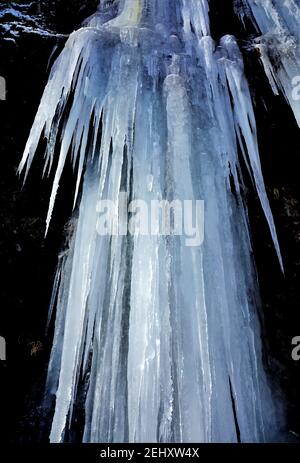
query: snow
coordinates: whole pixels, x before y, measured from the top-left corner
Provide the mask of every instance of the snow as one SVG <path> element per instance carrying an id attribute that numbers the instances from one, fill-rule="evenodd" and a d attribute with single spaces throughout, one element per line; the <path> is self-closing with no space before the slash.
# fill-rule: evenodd
<path id="1" fill-rule="evenodd" d="M 26 12 L 32 4 L 19 4 L 11 3 L 11 7 L 4 7 L 2 10 L 0 5 L 0 16 L 1 28 L 4 32 L 12 37 L 4 37 L 3 40 L 8 41 L 17 38 L 23 33 L 35 34 L 41 37 L 52 37 L 61 38 L 65 36 L 61 34 L 57 34 L 49 30 L 44 26 L 43 21 L 42 15 L 30 15 L 26 14 Z"/>
<path id="2" fill-rule="evenodd" d="M 5 8 L 4 10 L 0 11 L 0 18 L 2 18 L 7 15 L 11 15 L 12 17 L 18 19 L 27 20 L 31 21 L 29 20 L 33 19 L 29 16 L 23 13 L 12 8 Z"/>
<path id="3" fill-rule="evenodd" d="M 55 331 L 47 381 L 47 396 L 56 395 L 50 442 L 63 442 L 66 428 L 72 426 L 72 412 L 83 380 L 86 389 L 84 442 L 237 442 L 239 433 L 242 442 L 271 442 L 281 427 L 263 363 L 260 328 L 257 312 L 259 300 L 246 207 L 243 198 L 242 168 L 238 155 L 239 146 L 261 202 L 281 265 L 282 261 L 274 223 L 264 184 L 259 155 L 254 114 L 241 53 L 234 37 L 225 35 L 217 45 L 211 37 L 207 2 L 203 0 L 153 0 L 124 0 L 119 2 L 119 14 L 108 4 L 100 6 L 96 15 L 71 36 L 53 68 L 29 137 L 19 169 L 27 177 L 41 137 L 47 140 L 44 175 L 55 172 L 46 225 L 48 231 L 61 178 L 66 163 L 71 161 L 76 177 L 74 206 L 78 211 L 78 220 L 74 214 L 75 230 L 70 240 L 69 251 L 60 258 L 50 310 L 50 318 L 56 305 Z M 205 199 L 205 240 L 201 247 L 185 247 L 185 236 L 100 236 L 97 232 L 97 206 L 102 199 L 120 201 L 123 190 L 133 198 L 148 201 L 156 199 Z M 235 195 L 230 186 L 233 176 Z"/>

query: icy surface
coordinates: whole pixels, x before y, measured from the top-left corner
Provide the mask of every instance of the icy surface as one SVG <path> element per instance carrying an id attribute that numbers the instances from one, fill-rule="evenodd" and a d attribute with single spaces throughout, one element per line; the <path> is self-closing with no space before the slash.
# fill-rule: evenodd
<path id="1" fill-rule="evenodd" d="M 47 396 L 57 396 L 50 438 L 51 442 L 63 442 L 67 428 L 72 428 L 72 413 L 79 396 L 85 395 L 84 442 L 252 442 L 271 441 L 279 430 L 275 408 L 263 365 L 259 323 L 257 315 L 258 301 L 247 214 L 243 200 L 243 182 L 238 150 L 255 186 L 268 222 L 281 265 L 281 256 L 261 170 L 253 109 L 247 82 L 243 70 L 243 60 L 234 37 L 225 35 L 218 45 L 211 39 L 207 1 L 203 0 L 122 0 L 118 10 L 108 2 L 103 2 L 96 15 L 88 20 L 82 29 L 72 34 L 52 71 L 29 138 L 19 170 L 27 175 L 42 136 L 47 140 L 44 175 L 55 172 L 47 220 L 47 231 L 65 164 L 71 162 L 77 177 L 74 206 L 79 210 L 68 252 L 61 257 L 55 281 L 50 315 L 56 306 L 55 332 L 47 382 Z M 186 247 L 183 236 L 100 236 L 97 232 L 97 205 L 100 199 L 121 200 L 123 190 L 133 199 L 205 199 L 205 241 L 201 247 Z"/>
<path id="2" fill-rule="evenodd" d="M 252 19 L 257 29 L 262 34 L 256 41 L 256 47 L 260 53 L 260 57 L 274 93 L 277 95 L 282 92 L 293 111 L 298 124 L 300 127 L 300 74 L 299 70 L 300 52 L 300 4 L 299 0 L 235 0 L 236 10 L 244 22 L 245 15 L 247 15 Z"/>

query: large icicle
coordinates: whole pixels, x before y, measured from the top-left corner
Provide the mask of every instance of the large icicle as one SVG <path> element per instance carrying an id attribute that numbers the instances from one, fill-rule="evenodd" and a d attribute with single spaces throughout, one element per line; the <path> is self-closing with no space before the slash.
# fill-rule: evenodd
<path id="1" fill-rule="evenodd" d="M 55 170 L 47 222 L 48 229 L 61 176 L 68 157 L 77 173 L 75 202 L 78 206 L 78 217 L 68 251 L 60 260 L 51 306 L 56 302 L 56 323 L 47 384 L 47 398 L 56 395 L 50 442 L 63 442 L 72 430 L 74 405 L 84 396 L 85 417 L 84 442 L 251 442 L 272 441 L 279 431 L 276 410 L 262 361 L 262 350 L 257 312 L 258 298 L 246 209 L 242 199 L 243 181 L 238 155 L 239 146 L 265 212 L 279 258 L 282 263 L 273 220 L 265 190 L 258 151 L 255 122 L 248 85 L 243 72 L 243 61 L 234 37 L 225 36 L 217 47 L 210 36 L 207 0 L 121 0 L 117 3 L 101 2 L 97 13 L 72 35 L 54 66 L 32 129 L 19 170 L 28 173 L 40 140 L 44 136 L 47 142 L 45 174 Z M 205 200 L 205 241 L 200 247 L 186 247 L 185 236 L 148 235 L 141 233 L 102 236 L 98 233 L 100 200 L 114 200 L 116 218 L 125 223 L 129 217 L 119 217 L 120 206 L 130 201 L 180 201 Z M 231 188 L 231 175 L 234 181 L 235 195 Z"/>
<path id="2" fill-rule="evenodd" d="M 273 91 L 278 96 L 280 90 L 293 110 L 297 122 L 300 128 L 300 78 L 299 73 L 300 51 L 300 7 L 299 0 L 235 0 L 236 10 L 242 19 L 247 15 L 253 20 L 257 29 L 262 35 L 257 38 L 255 46 L 259 51 L 261 60 Z"/>

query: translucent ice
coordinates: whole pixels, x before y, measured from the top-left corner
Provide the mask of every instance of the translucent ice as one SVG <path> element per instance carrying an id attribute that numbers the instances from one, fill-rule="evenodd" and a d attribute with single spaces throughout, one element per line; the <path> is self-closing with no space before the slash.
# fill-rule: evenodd
<path id="1" fill-rule="evenodd" d="M 262 63 L 273 90 L 276 95 L 282 92 L 293 111 L 298 124 L 300 127 L 300 79 L 299 72 L 300 50 L 300 5 L 299 0 L 235 0 L 236 6 L 236 10 L 242 19 L 247 15 L 252 19 L 257 29 L 261 34 L 256 41 L 255 47 L 259 50 Z"/>
<path id="2" fill-rule="evenodd" d="M 73 407 L 84 397 L 85 417 L 84 442 L 250 442 L 271 441 L 279 428 L 276 412 L 263 364 L 257 309 L 258 301 L 247 214 L 243 199 L 243 177 L 238 155 L 239 149 L 256 189 L 266 216 L 279 258 L 282 264 L 274 223 L 264 185 L 258 150 L 255 121 L 248 85 L 243 72 L 243 60 L 234 37 L 226 35 L 217 46 L 210 36 L 207 0 L 123 0 L 118 3 L 102 2 L 96 14 L 78 31 L 72 34 L 51 72 L 20 166 L 27 176 L 41 137 L 46 137 L 45 174 L 55 170 L 47 222 L 48 229 L 65 162 L 71 162 L 76 173 L 75 204 L 79 212 L 68 252 L 61 257 L 51 307 L 56 306 L 56 324 L 47 382 L 47 396 L 55 395 L 55 407 L 50 438 L 51 442 L 62 442 L 72 424 Z M 102 199 L 114 200 L 118 205 L 125 190 L 131 199 L 205 200 L 205 240 L 202 246 L 186 247 L 183 236 L 140 235 L 100 236 L 97 232 L 97 206 Z"/>

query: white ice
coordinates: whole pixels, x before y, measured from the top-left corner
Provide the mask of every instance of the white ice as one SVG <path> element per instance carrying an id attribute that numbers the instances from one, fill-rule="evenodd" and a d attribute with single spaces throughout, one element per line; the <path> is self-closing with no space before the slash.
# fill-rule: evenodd
<path id="1" fill-rule="evenodd" d="M 259 301 L 247 213 L 243 198 L 244 187 L 238 149 L 253 181 L 267 219 L 279 259 L 282 264 L 274 223 L 265 189 L 259 156 L 255 121 L 249 89 L 244 73 L 242 56 L 233 36 L 225 36 L 218 45 L 211 39 L 207 0 L 122 0 L 118 11 L 108 2 L 103 2 L 97 13 L 78 31 L 72 34 L 51 73 L 19 169 L 27 175 L 32 163 L 41 137 L 46 137 L 45 175 L 55 172 L 46 226 L 48 230 L 61 177 L 66 163 L 71 162 L 76 173 L 76 191 L 74 204 L 79 213 L 68 251 L 60 260 L 50 312 L 56 303 L 56 324 L 47 382 L 47 396 L 56 396 L 50 441 L 64 442 L 67 428 L 72 429 L 72 412 L 80 392 L 85 391 L 84 442 L 271 442 L 277 435 L 280 425 L 262 359 L 261 335 L 257 312 Z M 132 199 L 180 199 L 201 199 L 205 201 L 205 240 L 201 247 L 185 247 L 184 236 L 98 236 L 97 231 L 97 205 L 101 199 L 120 200 L 122 191 L 127 191 Z"/>
<path id="2" fill-rule="evenodd" d="M 236 6 L 236 10 L 244 21 L 245 14 L 251 18 L 260 34 L 255 45 L 259 51 L 261 60 L 273 91 L 277 96 L 281 91 L 293 111 L 298 124 L 300 127 L 300 73 L 299 69 L 300 53 L 300 4 L 299 0 L 235 0 Z"/>

